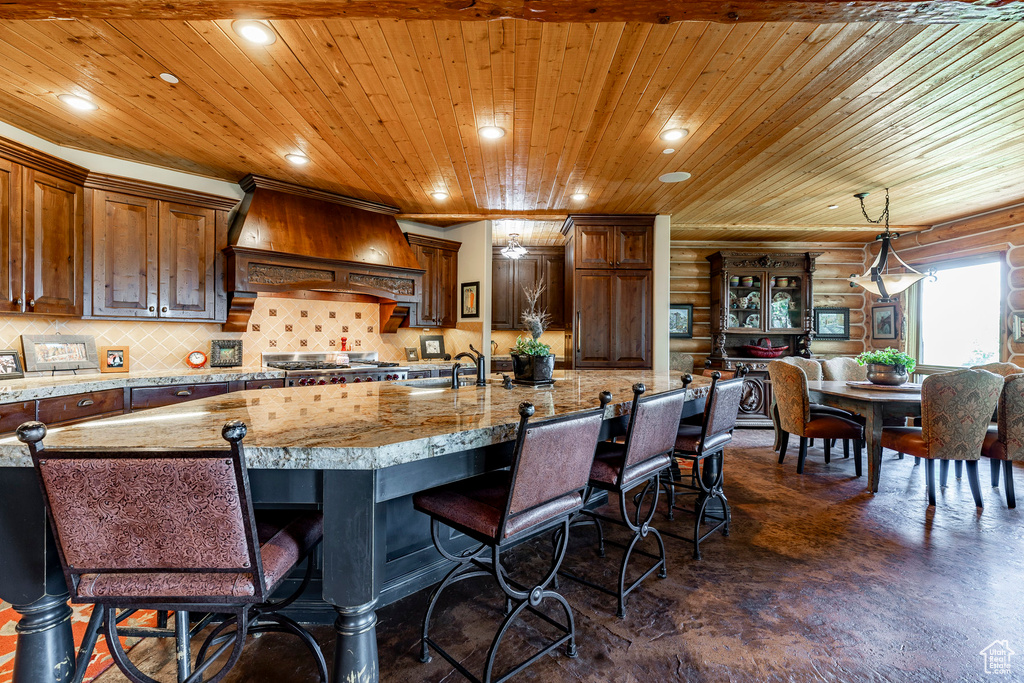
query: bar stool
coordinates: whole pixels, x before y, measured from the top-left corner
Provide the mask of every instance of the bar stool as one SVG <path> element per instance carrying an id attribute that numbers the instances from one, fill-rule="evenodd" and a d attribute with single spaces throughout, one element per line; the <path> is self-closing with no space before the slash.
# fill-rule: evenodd
<path id="1" fill-rule="evenodd" d="M 570 517 L 582 508 L 583 498 L 603 418 L 602 409 L 528 425 L 536 410 L 532 404 L 525 402 L 519 405 L 520 420 L 511 469 L 493 472 L 418 493 L 413 499 L 415 509 L 430 516 L 433 544 L 445 558 L 457 564 L 432 593 L 423 623 L 421 661 L 429 663 L 431 647 L 470 681 L 487 683 L 504 681 L 565 643 L 568 657 L 577 657 L 574 621 L 571 609 L 564 597 L 549 587 L 563 560 L 567 546 Z M 488 649 L 483 678 L 479 679 L 428 635 L 431 617 L 442 592 L 454 583 L 480 576 L 493 576 L 506 598 L 506 614 Z M 558 629 L 562 635 L 496 679 L 493 672 L 498 647 L 514 621 L 527 610 Z M 502 565 L 502 554 L 520 543 L 552 529 L 560 529 L 551 567 L 545 577 L 531 588 L 511 579 Z M 443 547 L 440 531 L 440 524 L 459 530 L 481 545 L 456 556 Z M 566 622 L 560 623 L 537 609 L 547 598 L 556 601 L 565 612 Z"/>
<path id="2" fill-rule="evenodd" d="M 669 467 L 686 395 L 686 388 L 642 398 L 647 389 L 643 383 L 637 383 L 632 386 L 634 396 L 624 443 L 599 441 L 588 485 L 586 499 L 588 504 L 597 490 L 619 495 L 619 517 L 615 518 L 584 508 L 574 524 L 594 524 L 598 535 L 598 554 L 604 557 L 606 543 L 600 521 L 605 521 L 626 527 L 633 534 L 628 544 L 608 543 L 624 548 L 617 588 L 612 590 L 563 569 L 559 575 L 617 597 L 617 616 L 624 617 L 626 597 L 656 570 L 660 578 L 668 576 L 664 542 L 660 534 L 651 524 L 658 502 L 660 474 Z M 629 561 L 634 551 L 657 561 L 627 587 L 625 583 Z M 636 550 L 637 543 L 652 534 L 659 545 L 659 555 Z M 645 487 L 638 498 L 634 520 L 627 513 L 627 493 L 641 486 Z M 643 515 L 643 502 L 649 493 L 654 493 L 649 512 Z"/>
<path id="3" fill-rule="evenodd" d="M 731 513 L 723 488 L 723 464 L 724 448 L 731 440 L 736 423 L 744 384 L 743 378 L 724 380 L 715 372 L 706 402 L 701 426 L 682 424 L 678 428 L 675 446 L 676 461 L 667 473 L 662 476 L 661 482 L 668 499 L 668 518 L 673 519 L 673 510 L 689 512 L 695 515 L 693 534 L 690 538 L 662 529 L 664 535 L 694 543 L 694 559 L 701 559 L 699 543 L 720 529 L 728 537 L 731 520 Z M 709 504 L 719 500 L 723 514 L 705 534 L 700 533 L 701 524 L 706 520 Z M 676 498 L 681 495 L 696 496 L 693 509 L 676 506 Z M 687 374 L 681 378 L 685 389 L 692 381 L 692 376 Z M 687 480 L 683 479 L 684 463 L 691 472 Z M 684 493 L 677 493 L 677 487 L 683 489 Z"/>
<path id="4" fill-rule="evenodd" d="M 308 585 L 313 564 L 313 549 L 323 537 L 323 518 L 320 512 L 296 511 L 253 514 L 242 441 L 247 431 L 245 424 L 231 420 L 221 431 L 230 446 L 229 450 L 146 450 L 105 452 L 44 449 L 45 424 L 31 421 L 18 427 L 17 437 L 29 447 L 40 483 L 72 603 L 95 605 L 76 659 L 76 683 L 81 682 L 102 626 L 113 661 L 132 683 L 157 683 L 131 663 L 119 637 L 175 637 L 179 683 L 198 683 L 216 660 L 230 650 L 226 663 L 205 683 L 218 683 L 239 660 L 247 635 L 275 631 L 298 635 L 315 659 L 321 681 L 327 682 L 326 664 L 318 644 L 303 627 L 278 611 L 292 603 Z M 174 611 L 174 631 L 163 629 L 119 629 L 118 623 L 137 610 Z M 270 597 L 300 561 L 307 559 L 306 575 L 297 591 L 281 602 L 269 603 Z M 205 640 L 192 669 L 190 638 L 215 620 L 221 620 Z M 190 627 L 189 612 L 208 615 Z"/>

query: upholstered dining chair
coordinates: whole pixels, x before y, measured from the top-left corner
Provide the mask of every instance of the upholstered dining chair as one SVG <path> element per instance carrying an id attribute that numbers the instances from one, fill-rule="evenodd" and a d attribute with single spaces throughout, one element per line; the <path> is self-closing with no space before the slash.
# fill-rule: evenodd
<path id="1" fill-rule="evenodd" d="M 851 440 L 855 441 L 855 470 L 858 477 L 862 474 L 861 442 L 863 438 L 863 427 L 860 423 L 842 416 L 829 414 L 815 414 L 811 412 L 807 377 L 803 370 L 795 365 L 780 361 L 770 361 L 768 370 L 777 404 L 780 426 L 783 433 L 779 461 L 781 465 L 784 461 L 790 434 L 796 434 L 800 439 L 797 473 L 803 474 L 809 439 L 822 438 L 827 445 L 829 439 L 840 439 L 847 443 Z"/>
<path id="2" fill-rule="evenodd" d="M 818 381 L 824 379 L 824 362 L 795 356 L 779 358 L 779 361 L 802 368 L 808 381 Z M 836 416 L 863 424 L 863 419 L 845 410 L 820 404 L 810 403 L 810 409 L 812 416 L 820 417 L 825 416 Z M 783 439 L 788 437 L 782 428 L 779 421 L 777 401 L 773 393 L 773 401 L 770 411 L 775 431 L 775 441 L 773 450 L 780 451 Z M 825 441 L 823 445 L 826 463 L 830 462 L 831 456 L 831 448 L 834 440 L 830 439 Z M 849 451 L 850 445 L 848 440 L 844 440 L 843 446 L 844 452 L 844 457 L 849 457 Z M 809 446 L 813 448 L 813 438 L 809 442 Z M 854 444 L 855 448 L 860 448 L 859 444 Z"/>
<path id="3" fill-rule="evenodd" d="M 977 507 L 983 507 L 977 464 L 980 458 L 991 415 L 995 409 L 1004 383 L 1000 376 L 984 370 L 964 369 L 927 376 L 922 383 L 922 427 L 883 427 L 881 446 L 910 454 L 926 460 L 926 476 L 929 506 L 935 505 L 934 460 L 942 461 L 942 478 L 944 483 L 949 461 L 964 461 L 971 490 Z"/>
<path id="4" fill-rule="evenodd" d="M 867 367 L 859 364 L 855 359 L 848 357 L 837 357 L 820 361 L 824 381 L 865 381 L 867 378 Z"/>
<path id="5" fill-rule="evenodd" d="M 131 663 L 119 637 L 175 637 L 179 683 L 218 683 L 238 661 L 248 635 L 276 631 L 298 635 L 315 658 L 320 680 L 327 683 L 326 662 L 315 640 L 299 624 L 277 611 L 292 603 L 309 584 L 313 560 L 312 551 L 324 535 L 322 513 L 301 510 L 255 514 L 252 506 L 242 440 L 247 432 L 244 423 L 231 420 L 221 430 L 229 448 L 221 450 L 146 450 L 109 452 L 45 449 L 46 426 L 38 421 L 20 425 L 16 436 L 29 447 L 44 496 L 59 558 L 74 604 L 93 604 L 93 612 L 77 657 L 77 682 L 82 680 L 102 627 L 113 660 L 132 683 L 157 683 Z M 174 629 L 119 629 L 118 623 L 136 610 L 174 611 Z M 269 598 L 302 559 L 308 560 L 305 578 L 293 595 L 273 604 Z M 192 667 L 190 639 L 213 621 L 221 621 L 207 636 Z M 213 663 L 227 654 L 226 662 L 210 678 L 204 678 Z M 191 626 L 190 612 L 208 615 Z"/>
<path id="6" fill-rule="evenodd" d="M 1024 373 L 1024 368 L 1008 362 L 995 362 L 972 367 L 971 369 L 980 370 L 985 370 L 1004 377 L 1017 374 Z"/>
<path id="7" fill-rule="evenodd" d="M 997 409 L 997 426 L 988 428 L 981 451 L 982 455 L 989 458 L 991 464 L 992 486 L 997 488 L 999 481 L 1000 468 L 1003 474 L 1004 491 L 1007 501 L 1008 508 L 1015 508 L 1015 496 L 1013 478 L 1013 461 L 1024 461 L 1024 374 L 1012 374 L 1004 377 L 1004 382 Z"/>

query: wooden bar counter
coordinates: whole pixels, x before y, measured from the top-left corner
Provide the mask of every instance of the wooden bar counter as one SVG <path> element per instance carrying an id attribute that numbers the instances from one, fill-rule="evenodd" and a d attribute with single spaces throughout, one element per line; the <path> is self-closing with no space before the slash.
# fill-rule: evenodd
<path id="1" fill-rule="evenodd" d="M 51 430 L 43 443 L 50 448 L 114 451 L 128 448 L 187 449 L 224 449 L 221 428 L 227 420 L 242 420 L 249 428 L 244 443 L 254 502 L 260 507 L 315 507 L 324 510 L 325 524 L 320 580 L 304 607 L 315 613 L 316 601 L 333 607 L 338 640 L 332 681 L 377 681 L 376 610 L 436 582 L 448 566 L 431 544 L 428 519 L 411 508 L 413 493 L 508 465 L 516 430 L 519 402 L 528 401 L 536 406 L 535 420 L 596 408 L 601 391 L 610 391 L 613 397 L 605 412 L 605 436 L 622 432 L 635 381 L 645 383 L 648 395 L 681 388 L 680 376 L 637 371 L 564 371 L 553 387 L 506 389 L 492 379 L 485 388 L 467 384 L 454 391 L 442 380 L 243 391 Z M 54 549 L 28 450 L 13 437 L 0 439 L 0 584 L 0 598 L 11 602 L 20 615 L 14 683 L 69 681 L 75 671 L 67 588 Z M 696 376 L 683 414 L 700 412 L 710 380 Z"/>

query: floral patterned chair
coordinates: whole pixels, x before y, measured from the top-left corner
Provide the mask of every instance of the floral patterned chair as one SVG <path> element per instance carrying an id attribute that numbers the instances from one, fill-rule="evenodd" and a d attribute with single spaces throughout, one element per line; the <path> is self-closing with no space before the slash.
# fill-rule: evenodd
<path id="1" fill-rule="evenodd" d="M 1004 362 L 995 362 L 973 367 L 970 369 L 981 370 L 985 370 L 1001 376 L 1005 378 L 1012 375 L 1024 373 L 1024 368 L 1012 363 Z"/>
<path id="2" fill-rule="evenodd" d="M 821 361 L 821 366 L 824 380 L 829 381 L 865 381 L 867 378 L 867 371 L 866 367 L 859 364 L 854 358 L 848 357 L 838 357 Z"/>
<path id="3" fill-rule="evenodd" d="M 882 446 L 926 459 L 926 475 L 929 505 L 935 505 L 934 460 L 941 460 L 941 484 L 945 484 L 949 461 L 965 461 L 972 494 L 978 508 L 983 506 L 977 465 L 988 428 L 989 417 L 995 409 L 1003 386 L 1002 377 L 984 370 L 965 369 L 927 376 L 922 383 L 922 427 L 884 427 L 882 433 Z"/>
<path id="4" fill-rule="evenodd" d="M 795 356 L 789 356 L 778 359 L 781 361 L 801 368 L 809 381 L 818 381 L 828 378 L 823 377 L 824 362 Z M 845 410 L 825 405 L 812 403 L 810 407 L 811 413 L 817 416 L 832 415 L 855 421 L 862 421 L 859 417 Z M 778 411 L 775 398 L 773 393 L 773 402 L 770 412 L 776 433 L 773 450 L 778 451 L 781 447 L 783 439 L 788 437 L 779 424 Z M 828 440 L 824 443 L 825 459 L 826 463 L 830 462 L 831 454 L 831 448 L 834 444 L 834 440 Z M 843 441 L 844 457 L 849 457 L 849 441 Z M 813 439 L 809 443 L 810 448 L 814 446 Z"/>
<path id="5" fill-rule="evenodd" d="M 767 366 L 778 408 L 779 424 L 783 434 L 781 442 L 779 464 L 784 462 L 790 434 L 795 434 L 801 438 L 797 472 L 803 474 L 809 439 L 822 437 L 827 445 L 829 439 L 856 440 L 857 444 L 855 462 L 856 476 L 862 476 L 862 463 L 860 442 L 863 438 L 863 426 L 854 420 L 838 415 L 813 413 L 808 395 L 808 378 L 804 371 L 794 364 L 781 361 L 773 361 Z"/>
<path id="6" fill-rule="evenodd" d="M 1015 498 L 1012 473 L 1014 461 L 1024 461 L 1024 374 L 1013 374 L 1005 377 L 1002 391 L 997 410 L 997 426 L 988 428 L 980 454 L 990 459 L 993 487 L 998 487 L 1000 466 L 1003 472 L 1005 493 L 1008 507 L 1015 508 Z"/>

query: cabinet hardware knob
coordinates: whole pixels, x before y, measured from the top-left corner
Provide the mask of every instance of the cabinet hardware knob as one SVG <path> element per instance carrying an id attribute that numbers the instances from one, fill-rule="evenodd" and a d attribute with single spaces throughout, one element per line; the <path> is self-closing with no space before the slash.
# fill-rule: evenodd
<path id="1" fill-rule="evenodd" d="M 261 389 L 268 389 L 273 388 L 270 386 L 272 385 L 266 384 L 259 387 Z"/>
<path id="2" fill-rule="evenodd" d="M 176 396 L 190 396 L 192 393 L 192 391 L 188 389 L 183 389 L 185 390 L 180 390 L 176 392 L 175 393 Z"/>
<path id="3" fill-rule="evenodd" d="M 35 303 L 35 302 L 34 298 L 29 300 L 28 304 L 30 307 L 34 307 Z"/>
<path id="4" fill-rule="evenodd" d="M 167 306 L 163 306 L 160 311 L 165 313 L 168 311 L 168 307 Z"/>
<path id="5" fill-rule="evenodd" d="M 151 306 L 153 305 L 149 306 L 149 311 L 151 312 L 155 311 L 155 306 Z"/>
<path id="6" fill-rule="evenodd" d="M 13 300 L 13 304 L 20 307 L 22 305 L 23 301 L 21 297 L 19 297 Z"/>
<path id="7" fill-rule="evenodd" d="M 577 318 L 576 331 L 577 338 L 576 343 L 576 348 L 577 354 L 581 353 L 581 340 L 582 336 L 581 323 L 581 315 L 580 311 L 577 311 L 576 318 Z"/>
<path id="8" fill-rule="evenodd" d="M 77 402 L 77 407 L 85 407 L 90 406 L 94 404 L 94 401 L 90 399 L 83 399 Z"/>

